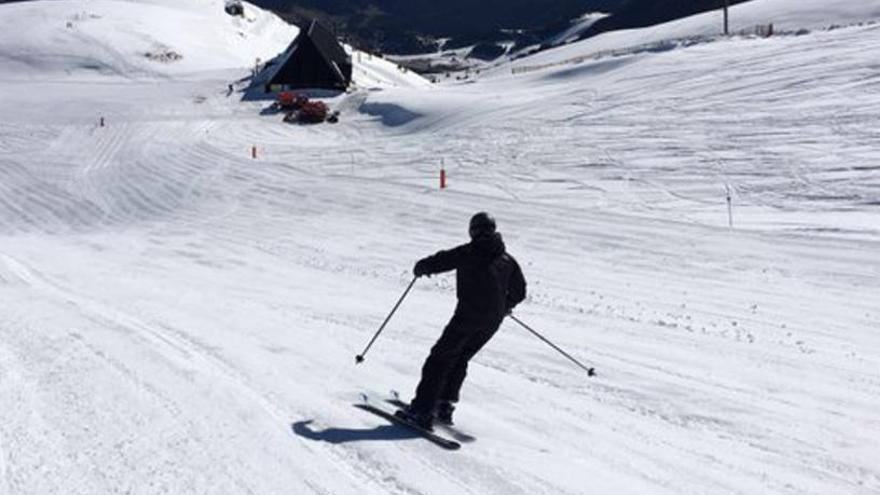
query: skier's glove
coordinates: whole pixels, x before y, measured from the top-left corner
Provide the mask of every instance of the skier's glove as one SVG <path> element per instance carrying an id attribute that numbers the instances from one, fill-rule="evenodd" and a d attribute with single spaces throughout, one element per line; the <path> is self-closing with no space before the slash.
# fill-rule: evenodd
<path id="1" fill-rule="evenodd" d="M 417 277 L 421 277 L 429 274 L 425 260 L 421 260 L 416 263 L 413 270 L 413 274 Z"/>

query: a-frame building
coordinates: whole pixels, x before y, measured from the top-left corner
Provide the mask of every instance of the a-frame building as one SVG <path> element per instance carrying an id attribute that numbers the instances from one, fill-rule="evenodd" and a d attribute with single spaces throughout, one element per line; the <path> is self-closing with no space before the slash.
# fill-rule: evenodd
<path id="1" fill-rule="evenodd" d="M 333 34 L 316 21 L 312 21 L 308 29 L 301 31 L 274 66 L 270 68 L 271 72 L 265 83 L 266 92 L 290 89 L 325 89 L 346 90 L 351 83 L 352 69 L 351 57 L 346 53 Z"/>

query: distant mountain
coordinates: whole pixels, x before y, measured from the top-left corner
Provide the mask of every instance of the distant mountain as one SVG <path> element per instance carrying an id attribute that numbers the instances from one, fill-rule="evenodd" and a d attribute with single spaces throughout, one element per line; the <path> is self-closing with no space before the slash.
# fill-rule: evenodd
<path id="1" fill-rule="evenodd" d="M 572 23 L 589 13 L 600 12 L 611 14 L 591 25 L 580 36 L 587 37 L 611 30 L 648 26 L 722 7 L 724 0 L 427 0 L 250 0 L 255 4 L 272 10 L 296 24 L 303 24 L 315 17 L 330 25 L 339 36 L 364 49 L 399 54 L 434 52 L 442 42 L 448 48 L 499 42 L 513 42 L 519 47 L 540 44 L 556 38 L 572 27 Z M 747 0 L 731 0 L 732 5 Z"/>
<path id="2" fill-rule="evenodd" d="M 281 16 L 300 24 L 315 16 L 334 27 L 338 33 L 363 48 L 392 53 L 422 53 L 436 50 L 441 40 L 448 41 L 447 47 L 467 46 L 481 42 L 514 41 L 523 44 L 538 43 L 543 39 L 568 27 L 570 21 L 592 11 L 611 11 L 620 6 L 623 0 L 351 0 L 252 0 L 256 5 L 273 10 Z"/>

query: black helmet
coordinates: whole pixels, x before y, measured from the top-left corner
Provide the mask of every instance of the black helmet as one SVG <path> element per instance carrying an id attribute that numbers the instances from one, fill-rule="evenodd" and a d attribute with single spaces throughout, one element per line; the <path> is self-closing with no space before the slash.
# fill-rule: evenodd
<path id="1" fill-rule="evenodd" d="M 471 238 L 474 239 L 482 235 L 491 234 L 495 233 L 496 229 L 496 223 L 493 217 L 489 214 L 485 212 L 479 212 L 471 218 L 469 226 L 469 233 Z"/>

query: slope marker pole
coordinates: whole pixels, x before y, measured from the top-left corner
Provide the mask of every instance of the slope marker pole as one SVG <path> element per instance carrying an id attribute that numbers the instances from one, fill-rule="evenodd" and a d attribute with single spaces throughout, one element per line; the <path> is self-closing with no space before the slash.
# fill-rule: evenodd
<path id="1" fill-rule="evenodd" d="M 723 9 L 724 11 L 724 35 L 729 35 L 729 0 L 725 0 Z"/>
<path id="2" fill-rule="evenodd" d="M 733 228 L 732 200 L 732 197 L 730 185 L 727 183 L 725 184 L 726 188 L 727 195 L 726 197 L 728 209 L 728 213 L 729 227 Z"/>

